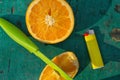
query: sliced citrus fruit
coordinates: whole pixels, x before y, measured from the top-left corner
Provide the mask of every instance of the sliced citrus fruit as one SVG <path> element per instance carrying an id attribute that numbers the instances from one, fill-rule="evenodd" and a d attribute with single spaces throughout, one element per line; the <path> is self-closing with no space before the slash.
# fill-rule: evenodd
<path id="1" fill-rule="evenodd" d="M 73 12 L 71 8 L 68 3 L 64 0 L 33 0 L 29 6 L 26 13 L 26 23 L 28 30 L 33 37 L 40 41 L 47 43 L 51 43 L 51 44 L 60 42 L 64 40 L 69 37 L 69 36 L 73 30 L 74 26 L 74 17 Z"/>
<path id="2" fill-rule="evenodd" d="M 79 67 L 79 63 L 77 58 L 73 52 L 65 52 L 53 58 L 52 61 L 57 65 L 64 71 L 72 78 L 75 77 L 76 73 L 77 74 Z M 60 76 L 61 75 L 49 66 L 47 65 L 43 70 L 40 76 L 39 80 L 66 80 Z"/>

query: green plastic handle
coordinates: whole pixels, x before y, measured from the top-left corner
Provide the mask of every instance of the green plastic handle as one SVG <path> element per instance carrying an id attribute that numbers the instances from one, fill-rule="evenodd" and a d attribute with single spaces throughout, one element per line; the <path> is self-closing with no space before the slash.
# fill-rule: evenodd
<path id="1" fill-rule="evenodd" d="M 35 55 L 45 62 L 47 64 L 55 70 L 60 73 L 61 76 L 66 80 L 74 80 L 71 78 L 60 68 L 49 59 L 41 52 L 40 52 L 38 47 L 26 36 L 23 32 L 14 25 L 2 18 L 0 18 L 0 25 L 1 27 L 10 37 L 11 38 L 19 44 L 25 48 L 32 53 L 34 53 L 34 55 Z"/>
<path id="2" fill-rule="evenodd" d="M 19 29 L 14 25 L 2 18 L 0 18 L 0 25 L 1 27 L 7 34 L 8 35 L 15 41 L 22 46 L 32 53 L 39 49 L 26 35 Z"/>

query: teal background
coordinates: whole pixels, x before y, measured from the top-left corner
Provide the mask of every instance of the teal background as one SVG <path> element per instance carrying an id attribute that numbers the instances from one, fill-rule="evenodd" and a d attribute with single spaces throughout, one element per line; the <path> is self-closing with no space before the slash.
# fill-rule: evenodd
<path id="1" fill-rule="evenodd" d="M 120 7 L 118 7 L 116 12 L 116 5 L 120 6 L 120 0 L 67 0 L 68 4 L 69 3 L 73 10 L 75 18 L 75 27 L 73 32 L 70 37 L 66 40 L 60 43 L 52 45 L 46 44 L 39 42 L 31 37 L 26 28 L 25 20 L 25 16 L 26 10 L 29 4 L 32 0 L 0 0 L 0 17 L 2 17 L 6 19 L 17 26 L 19 28 L 34 42 L 38 45 L 40 50 L 49 58 L 51 59 L 55 56 L 65 51 L 73 51 L 76 55 L 77 56 L 80 63 L 80 66 L 79 71 L 74 80 L 119 80 L 120 78 L 120 42 L 116 42 L 112 40 L 109 34 L 113 28 L 120 28 Z M 41 60 L 32 54 L 31 54 L 26 50 L 22 47 L 16 43 L 6 35 L 2 29 L 0 27 L 0 80 L 38 80 L 41 72 L 45 66 L 46 64 Z M 105 67 L 95 70 L 93 70 L 91 66 L 89 57 L 84 38 L 82 34 L 87 30 L 91 28 L 94 29 L 96 33 L 96 37 L 97 37 L 103 59 L 104 61 Z"/>

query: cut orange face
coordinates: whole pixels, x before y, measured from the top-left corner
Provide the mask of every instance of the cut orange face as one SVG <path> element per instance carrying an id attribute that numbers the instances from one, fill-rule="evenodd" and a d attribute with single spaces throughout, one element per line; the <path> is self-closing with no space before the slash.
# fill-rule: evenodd
<path id="1" fill-rule="evenodd" d="M 74 54 L 75 53 L 69 52 L 65 52 L 53 58 L 52 61 L 57 65 L 64 71 L 72 78 L 75 77 L 76 73 L 77 74 L 79 67 L 78 59 L 77 58 Z M 40 77 L 39 80 L 66 80 L 60 76 L 58 72 L 57 72 L 49 66 L 47 65 L 42 72 Z"/>
<path id="2" fill-rule="evenodd" d="M 51 44 L 60 42 L 64 40 L 69 37 L 69 36 L 73 30 L 74 26 L 74 19 L 73 12 L 71 8 L 68 3 L 64 0 L 33 0 L 33 1 L 29 6 L 26 13 L 26 22 L 28 30 L 32 36 L 38 40 L 43 42 L 45 43 L 49 43 Z"/>

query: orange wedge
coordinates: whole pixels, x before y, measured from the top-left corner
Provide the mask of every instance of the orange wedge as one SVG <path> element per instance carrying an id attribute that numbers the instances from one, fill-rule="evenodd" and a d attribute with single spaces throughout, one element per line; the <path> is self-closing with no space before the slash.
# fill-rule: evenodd
<path id="1" fill-rule="evenodd" d="M 78 59 L 77 58 L 74 54 L 73 52 L 65 52 L 53 58 L 52 61 L 57 65 L 64 71 L 72 78 L 75 77 L 76 73 L 77 74 L 79 67 Z M 60 76 L 61 75 L 49 66 L 47 65 L 43 70 L 40 76 L 39 80 L 66 80 Z"/>
<path id="2" fill-rule="evenodd" d="M 36 39 L 42 42 L 52 44 L 60 42 L 64 40 L 69 37 L 69 36 L 72 32 L 74 27 L 74 17 L 73 12 L 71 8 L 68 3 L 64 0 L 33 0 L 29 6 L 26 13 L 26 23 L 29 33 Z"/>

